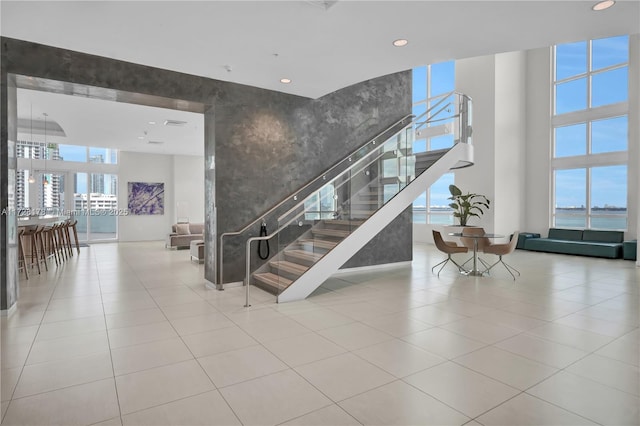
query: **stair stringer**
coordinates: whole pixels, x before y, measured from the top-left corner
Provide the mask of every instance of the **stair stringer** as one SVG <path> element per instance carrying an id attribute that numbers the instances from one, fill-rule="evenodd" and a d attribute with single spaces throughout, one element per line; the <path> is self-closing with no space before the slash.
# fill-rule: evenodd
<path id="1" fill-rule="evenodd" d="M 458 143 L 426 170 L 417 177 L 342 241 L 336 247 L 330 251 L 280 294 L 277 299 L 278 303 L 300 300 L 304 299 L 332 275 L 348 260 L 354 255 L 407 208 L 428 187 L 444 174 L 461 162 L 473 164 L 473 146 L 465 143 Z"/>

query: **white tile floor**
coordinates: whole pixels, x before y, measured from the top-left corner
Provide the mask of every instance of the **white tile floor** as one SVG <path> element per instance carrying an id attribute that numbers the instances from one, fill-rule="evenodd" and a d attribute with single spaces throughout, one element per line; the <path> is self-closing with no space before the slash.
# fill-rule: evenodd
<path id="1" fill-rule="evenodd" d="M 17 312 L 1 321 L 1 388 L 3 424 L 116 425 L 525 425 L 640 424 L 639 327 L 640 270 L 631 261 L 595 259 L 517 251 L 508 260 L 523 273 L 515 283 L 504 270 L 497 270 L 492 277 L 475 278 L 458 276 L 454 268 L 446 268 L 438 278 L 429 269 L 443 258 L 431 245 L 415 245 L 413 265 L 335 276 L 306 301 L 277 305 L 274 297 L 257 289 L 252 291 L 252 308 L 244 309 L 244 288 L 233 288 L 220 292 L 204 288 L 203 266 L 190 262 L 187 251 L 166 251 L 160 242 L 93 245 L 48 274 L 21 281 Z"/>

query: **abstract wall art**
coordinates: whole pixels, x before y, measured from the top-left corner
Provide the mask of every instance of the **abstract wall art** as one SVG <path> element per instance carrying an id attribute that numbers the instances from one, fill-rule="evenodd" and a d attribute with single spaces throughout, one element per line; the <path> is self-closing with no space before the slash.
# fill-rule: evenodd
<path id="1" fill-rule="evenodd" d="M 129 214 L 136 215 L 164 215 L 164 183 L 129 182 L 128 183 L 128 206 Z"/>

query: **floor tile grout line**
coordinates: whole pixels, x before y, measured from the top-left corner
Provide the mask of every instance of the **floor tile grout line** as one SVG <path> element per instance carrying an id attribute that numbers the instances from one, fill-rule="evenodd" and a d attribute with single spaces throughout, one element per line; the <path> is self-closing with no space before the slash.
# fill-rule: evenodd
<path id="1" fill-rule="evenodd" d="M 467 423 L 472 420 L 473 420 L 473 417 L 466 414 L 465 413 L 441 400 L 435 396 L 430 394 L 419 388 L 413 384 L 408 382 L 403 379 L 398 379 L 398 380 L 407 385 L 411 387 L 421 393 L 433 399 L 455 411 L 466 417 L 470 419 L 469 421 L 465 422 L 466 423 Z"/>
<path id="2" fill-rule="evenodd" d="M 557 408 L 577 416 L 594 423 L 598 425 L 605 426 L 600 423 L 594 420 L 574 412 L 566 408 L 553 403 L 538 397 L 535 395 L 530 394 L 526 391 L 522 391 L 508 399 L 473 418 L 473 420 L 480 422 L 478 418 L 498 408 L 502 405 L 507 403 L 512 400 L 520 396 L 525 395 L 539 400 L 545 403 L 552 405 Z M 543 380 L 547 380 L 548 378 Z"/>
<path id="3" fill-rule="evenodd" d="M 634 332 L 634 330 L 630 330 L 630 331 L 621 336 L 619 336 L 613 339 L 613 341 L 614 341 L 621 338 L 626 335 Z M 461 300 L 467 303 L 477 303 L 472 300 L 455 298 Z M 377 329 L 376 327 L 372 327 L 375 329 L 384 333 L 387 333 L 383 330 Z M 590 307 L 596 306 L 600 303 L 596 303 L 588 306 Z M 230 313 L 230 310 L 228 313 L 227 311 L 223 312 L 221 310 L 221 313 L 223 313 L 226 315 Z M 311 330 L 311 332 L 318 334 L 320 334 L 315 330 Z M 591 352 L 589 353 L 591 354 L 595 353 L 596 350 L 598 350 L 597 348 Z M 526 333 L 526 330 L 521 330 L 521 333 L 519 334 Z M 492 307 L 489 307 L 494 311 L 498 308 Z M 374 304 L 370 302 L 372 301 L 367 300 L 363 300 L 366 301 L 367 303 Z M 260 345 L 264 346 L 265 343 L 259 342 Z M 542 338 L 540 339 L 547 340 L 539 336 L 535 336 L 538 338 Z M 329 307 L 330 305 L 330 304 L 326 306 L 320 306 L 323 307 Z M 354 353 L 354 351 L 349 351 L 349 353 Z M 392 338 L 397 338 L 396 336 L 392 336 Z M 562 344 L 563 343 L 555 342 L 554 343 Z M 520 356 L 522 355 L 516 354 L 516 356 Z M 614 297 L 615 298 L 619 297 L 619 295 Z M 608 344 L 602 345 L 605 346 L 610 343 L 606 343 Z M 582 309 L 587 309 L 587 307 L 586 307 Z M 580 361 L 578 360 L 574 361 L 576 362 Z M 399 311 L 397 312 L 403 312 L 401 311 L 403 310 Z M 359 321 L 357 322 L 363 322 L 361 321 L 363 320 Z M 361 284 L 363 283 L 359 283 L 357 284 Z M 147 289 L 145 288 L 145 290 L 149 290 Z M 612 299 L 608 299 L 606 300 L 610 300 Z M 612 358 L 610 359 L 614 359 L 616 358 Z M 364 324 L 367 325 L 368 327 L 368 324 Z M 465 337 L 467 336 L 462 335 Z M 533 360 L 536 362 L 538 361 Z M 491 378 L 494 380 L 496 379 Z M 207 299 L 204 300 L 207 301 Z M 51 301 L 51 296 L 50 299 Z M 585 351 L 588 352 L 590 351 Z M 622 362 L 624 361 L 619 361 Z M 365 280 L 364 282 L 366 282 Z M 187 287 L 189 287 L 188 285 Z M 552 320 L 551 322 L 553 322 Z M 236 325 L 238 325 L 237 323 Z M 371 327 L 370 325 L 369 327 Z M 584 331 L 586 331 L 585 329 Z M 453 362 L 455 362 L 454 360 Z M 557 374 L 556 372 L 555 374 Z M 597 381 L 596 383 L 598 383 Z M 614 387 L 613 389 L 615 389 Z M 162 309 L 161 310 L 162 312 Z M 42 325 L 42 322 L 41 323 Z M 357 354 L 356 355 L 357 357 Z"/>
<path id="4" fill-rule="evenodd" d="M 195 397 L 207 394 L 207 393 L 216 392 L 222 397 L 224 398 L 222 394 L 218 391 L 220 390 L 216 388 L 215 389 L 198 392 L 197 393 L 181 397 L 171 401 L 165 402 L 151 406 L 139 409 L 128 413 L 124 413 L 123 416 L 124 417 L 150 410 L 160 407 L 189 399 Z"/>
<path id="5" fill-rule="evenodd" d="M 103 319 L 105 328 L 105 332 L 107 341 L 107 346 L 109 349 L 109 356 L 111 367 L 113 386 L 115 394 L 116 401 L 118 409 L 118 416 L 120 419 L 120 423 L 123 424 L 122 411 L 118 389 L 116 379 L 114 362 L 113 361 L 113 355 L 111 346 L 111 342 L 108 330 L 107 317 L 104 304 L 104 298 L 102 293 L 102 289 L 100 275 L 100 271 L 96 263 L 96 267 L 98 276 L 98 284 L 100 291 L 100 297 L 102 306 L 103 314 Z M 96 262 L 97 262 L 97 257 L 95 258 Z"/>
<path id="6" fill-rule="evenodd" d="M 294 367 L 289 364 L 284 360 L 279 357 L 268 348 L 262 342 L 258 341 L 260 346 L 270 353 L 274 357 L 279 360 L 288 367 L 288 370 L 282 370 L 239 382 L 219 388 L 219 389 L 223 389 L 227 387 L 234 386 L 242 383 L 246 383 L 255 380 L 263 378 L 280 373 L 284 371 L 291 371 L 334 404 L 339 406 L 338 402 L 333 400 L 333 399 L 327 395 L 320 389 L 295 369 L 301 366 Z M 353 353 L 346 348 L 342 348 L 346 350 L 346 352 L 332 356 L 320 359 L 324 360 L 344 355 L 345 353 L 351 354 Z M 327 407 L 331 405 L 327 405 L 326 407 L 322 407 L 303 414 L 295 418 L 301 417 L 311 413 L 320 409 Z M 309 334 L 314 333 L 325 339 L 325 337 L 310 329 L 310 333 L 304 333 Z M 376 368 L 380 368 L 372 364 L 365 360 L 368 363 Z M 293 419 L 287 419 L 282 423 L 293 420 Z M 331 342 L 339 346 L 336 342 Z M 223 397 L 224 398 L 223 392 L 220 392 Z M 346 413 L 353 417 L 350 413 Z M 282 340 L 281 338 L 276 340 Z M 339 407 L 344 410 L 341 406 Z M 353 355 L 357 357 L 354 353 Z M 308 365 L 308 363 L 303 365 Z"/>
<path id="7" fill-rule="evenodd" d="M 580 350 L 586 352 L 590 352 L 578 347 L 569 345 L 552 340 L 544 336 L 540 336 L 535 334 L 530 333 L 530 329 L 524 333 L 528 335 L 528 336 L 533 337 L 570 348 Z M 605 337 L 613 339 L 599 346 L 590 353 L 593 353 L 599 350 L 612 343 L 618 339 L 613 337 L 604 335 L 599 335 Z M 575 327 L 565 326 L 568 327 L 573 328 L 580 331 L 585 331 L 589 332 L 588 330 L 576 329 Z M 565 325 L 563 324 L 550 323 L 552 324 L 561 325 Z M 589 333 L 598 334 L 591 332 Z"/>
<path id="8" fill-rule="evenodd" d="M 12 399 L 12 401 L 17 401 L 26 399 L 47 394 L 73 388 L 79 386 L 81 386 L 99 382 L 111 379 L 114 377 L 102 377 L 104 378 L 94 379 L 81 383 L 76 383 L 67 385 L 53 389 L 41 391 L 27 395 L 22 396 Z"/>
<path id="9" fill-rule="evenodd" d="M 157 307 L 165 318 L 176 334 L 184 346 L 189 352 L 191 354 L 192 358 L 197 364 L 202 372 L 207 378 L 213 387 L 213 389 L 219 394 L 238 421 L 242 424 L 240 418 L 233 408 L 226 399 L 213 380 L 206 371 L 202 365 L 200 361 L 195 355 L 192 350 L 184 340 L 184 336 L 180 335 L 180 334 L 166 314 L 158 304 L 154 297 L 149 294 L 149 295 L 157 306 Z M 177 400 L 176 400 L 165 403 L 166 404 L 177 401 Z M 199 298 L 200 297 L 208 303 L 208 302 L 198 294 Z M 215 306 L 211 306 L 219 312 Z M 195 396 L 193 395 L 186 397 L 189 398 Z M 157 406 L 164 405 L 165 404 L 161 404 Z M 145 409 L 151 408 L 150 406 Z M 210 391 L 206 391 L 205 393 Z M 196 292 L 193 293 L 197 294 Z"/>
<path id="10" fill-rule="evenodd" d="M 31 343 L 29 349 L 22 365 L 21 370 L 15 385 L 11 393 L 11 397 L 5 410 L 1 420 L 3 422 L 6 416 L 9 412 L 14 396 L 19 384 L 23 373 L 34 346 L 41 327 L 43 323 L 45 316 L 54 294 L 58 285 L 58 279 L 56 279 L 55 283 L 51 292 L 48 299 L 47 304 L 38 324 L 38 327 Z M 49 270 L 47 270 L 47 275 L 48 275 Z"/>
<path id="11" fill-rule="evenodd" d="M 531 394 L 526 391 L 523 391 L 523 394 L 528 395 L 526 396 L 532 397 L 549 404 L 555 407 L 563 410 L 594 423 L 598 425 L 604 426 L 606 425 L 595 420 L 573 411 L 572 410 L 565 407 L 563 407 L 555 403 L 556 402 L 549 401 L 540 397 L 536 395 Z"/>
<path id="12" fill-rule="evenodd" d="M 332 405 L 328 405 L 324 407 L 319 408 L 312 411 L 293 418 L 284 421 L 275 425 L 276 426 L 280 426 L 284 425 L 289 422 L 299 419 L 303 418 L 303 417 L 316 412 L 330 407 L 335 406 L 343 412 L 350 417 L 360 425 L 364 426 L 365 425 L 361 422 L 354 416 L 347 411 L 341 406 L 337 403 L 334 402 Z"/>

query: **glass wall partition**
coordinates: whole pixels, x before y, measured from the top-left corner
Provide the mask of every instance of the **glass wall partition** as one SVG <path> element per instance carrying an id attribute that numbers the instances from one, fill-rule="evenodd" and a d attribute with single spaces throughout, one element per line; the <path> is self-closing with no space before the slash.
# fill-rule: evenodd
<path id="1" fill-rule="evenodd" d="M 89 215 L 88 220 L 89 224 L 88 229 L 89 238 L 92 240 L 116 239 L 117 235 L 117 213 L 118 209 L 117 194 L 117 176 L 110 174 L 94 174 L 90 175 L 91 185 L 91 190 L 88 194 Z"/>
<path id="2" fill-rule="evenodd" d="M 90 241 L 117 239 L 117 215 L 118 211 L 117 192 L 117 175 L 112 174 L 82 173 L 74 173 L 74 217 L 78 222 L 79 239 Z"/>
<path id="3" fill-rule="evenodd" d="M 88 241 L 89 239 L 88 235 L 89 223 L 89 208 L 88 177 L 88 173 L 73 173 L 73 180 L 74 214 L 74 219 L 78 221 L 77 226 L 78 238 L 82 241 Z"/>

